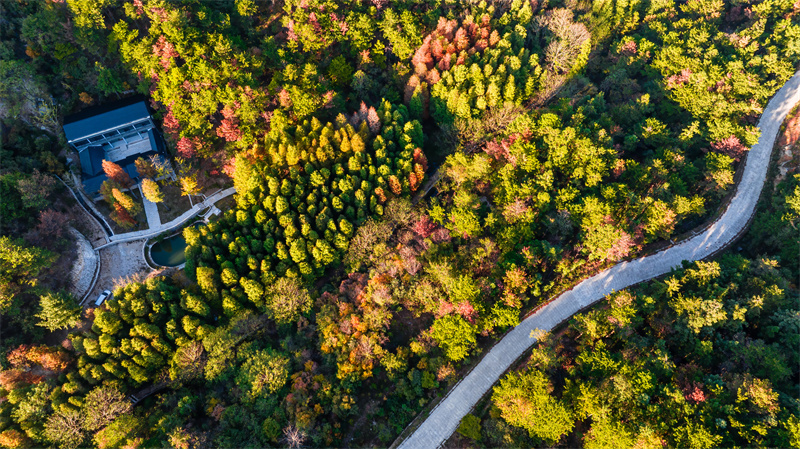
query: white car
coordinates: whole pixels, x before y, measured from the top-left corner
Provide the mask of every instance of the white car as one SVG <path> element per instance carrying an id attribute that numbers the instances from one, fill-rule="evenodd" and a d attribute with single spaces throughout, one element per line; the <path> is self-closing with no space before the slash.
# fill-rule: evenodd
<path id="1" fill-rule="evenodd" d="M 112 294 L 109 290 L 106 290 L 102 292 L 98 298 L 95 303 L 96 306 L 100 306 L 105 300 L 110 298 Z"/>

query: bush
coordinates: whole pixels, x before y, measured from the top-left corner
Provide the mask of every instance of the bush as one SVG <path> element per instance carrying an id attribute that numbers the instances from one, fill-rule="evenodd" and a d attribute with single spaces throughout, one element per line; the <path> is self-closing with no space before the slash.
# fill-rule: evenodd
<path id="1" fill-rule="evenodd" d="M 461 421 L 457 429 L 458 433 L 468 438 L 478 441 L 481 439 L 481 422 L 480 418 L 471 414 L 467 414 Z"/>

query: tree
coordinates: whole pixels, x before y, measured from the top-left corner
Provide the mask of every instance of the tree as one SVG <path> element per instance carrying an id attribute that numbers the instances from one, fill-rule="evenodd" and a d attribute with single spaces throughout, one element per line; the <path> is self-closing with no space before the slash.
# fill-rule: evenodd
<path id="1" fill-rule="evenodd" d="M 58 256 L 44 249 L 33 247 L 27 247 L 22 240 L 14 240 L 6 236 L 0 236 L 0 312 L 4 312 L 11 304 L 16 294 L 28 287 L 35 286 L 42 271 L 56 260 Z"/>
<path id="2" fill-rule="evenodd" d="M 273 394 L 284 386 L 289 376 L 289 359 L 279 354 L 269 350 L 260 350 L 248 357 L 247 361 L 243 364 L 237 384 L 242 385 L 249 385 L 250 389 L 250 394 L 254 397 Z"/>
<path id="3" fill-rule="evenodd" d="M 176 144 L 178 151 L 178 155 L 184 158 L 191 158 L 196 156 L 196 146 L 194 142 L 190 139 L 183 136 Z"/>
<path id="4" fill-rule="evenodd" d="M 706 180 L 709 189 L 721 192 L 728 188 L 734 181 L 734 172 L 732 166 L 734 159 L 725 154 L 714 152 L 710 152 L 705 155 L 706 173 Z"/>
<path id="5" fill-rule="evenodd" d="M 39 233 L 45 236 L 56 238 L 56 239 L 61 237 L 66 226 L 71 220 L 70 216 L 64 213 L 56 211 L 52 209 L 48 209 L 41 212 L 39 216 L 39 223 L 36 228 Z"/>
<path id="6" fill-rule="evenodd" d="M 717 141 L 710 144 L 712 150 L 726 155 L 732 158 L 733 160 L 738 162 L 748 149 L 747 147 L 740 142 L 739 138 L 734 135 L 727 138 Z"/>
<path id="7" fill-rule="evenodd" d="M 152 178 L 154 179 L 159 177 L 159 172 L 156 168 L 151 160 L 147 160 L 142 157 L 138 157 L 134 162 L 139 177 L 144 178 Z"/>
<path id="8" fill-rule="evenodd" d="M 129 196 L 118 189 L 114 188 L 112 192 L 113 197 L 116 202 L 115 205 L 117 204 L 121 205 L 124 209 L 134 216 L 141 212 L 141 206 L 137 203 Z"/>
<path id="9" fill-rule="evenodd" d="M 98 448 L 103 449 L 121 447 L 135 447 L 139 440 L 139 436 L 144 429 L 143 419 L 128 413 L 119 416 L 116 420 L 95 434 L 94 441 Z"/>
<path id="10" fill-rule="evenodd" d="M 116 223 L 125 229 L 130 229 L 136 225 L 136 221 L 122 205 L 123 204 L 115 203 L 114 206 L 114 211 L 110 216 Z"/>
<path id="11" fill-rule="evenodd" d="M 109 424 L 119 416 L 130 411 L 132 407 L 132 405 L 125 395 L 115 388 L 110 386 L 101 386 L 94 389 L 86 395 L 83 406 L 82 414 L 83 418 L 83 427 L 89 431 L 95 431 Z"/>
<path id="12" fill-rule="evenodd" d="M 94 311 L 94 324 L 103 334 L 112 335 L 112 336 L 122 329 L 124 324 L 116 313 L 112 311 L 108 311 L 101 309 L 99 309 Z"/>
<path id="13" fill-rule="evenodd" d="M 409 101 L 409 113 L 413 119 L 421 120 L 423 117 L 425 111 L 424 106 L 422 91 L 421 87 L 417 87 L 413 93 Z"/>
<path id="14" fill-rule="evenodd" d="M 467 414 L 462 420 L 459 425 L 457 429 L 458 433 L 468 438 L 478 441 L 481 439 L 481 420 L 476 416 L 471 414 Z"/>
<path id="15" fill-rule="evenodd" d="M 97 86 L 100 91 L 105 95 L 108 96 L 115 93 L 119 94 L 125 90 L 122 82 L 119 76 L 112 70 L 110 70 L 102 65 L 99 61 L 95 61 L 95 69 L 98 77 Z"/>
<path id="16" fill-rule="evenodd" d="M 676 214 L 666 203 L 660 200 L 656 200 L 646 209 L 646 218 L 645 231 L 649 234 L 657 236 L 661 238 L 666 239 L 670 237 L 674 229 L 676 220 Z"/>
<path id="17" fill-rule="evenodd" d="M 47 198 L 53 191 L 57 182 L 55 178 L 47 174 L 43 174 L 36 169 L 33 172 L 29 177 L 20 178 L 17 182 L 17 187 L 20 192 L 25 207 L 38 210 L 45 208 L 49 203 Z"/>
<path id="18" fill-rule="evenodd" d="M 695 423 L 687 423 L 674 430 L 676 445 L 679 447 L 683 447 L 691 449 L 707 449 L 719 447 L 723 439 L 721 435 L 716 435 L 710 431 L 707 427 L 700 423 Z"/>
<path id="19" fill-rule="evenodd" d="M 198 184 L 196 175 L 186 175 L 179 178 L 180 188 L 181 186 L 182 195 L 187 196 L 194 195 L 198 194 L 200 190 Z"/>
<path id="20" fill-rule="evenodd" d="M 307 259 L 306 244 L 304 239 L 301 237 L 296 240 L 294 240 L 290 246 L 290 255 L 292 259 L 295 263 L 299 263 Z"/>
<path id="21" fill-rule="evenodd" d="M 145 198 L 154 203 L 163 203 L 164 199 L 164 195 L 159 186 L 155 181 L 149 178 L 142 179 L 142 191 Z M 166 204 L 163 205 L 169 210 Z"/>
<path id="22" fill-rule="evenodd" d="M 621 423 L 613 421 L 610 417 L 593 417 L 591 429 L 584 436 L 584 449 L 601 449 L 611 447 L 632 447 L 635 442 L 630 433 Z"/>
<path id="23" fill-rule="evenodd" d="M 82 426 L 82 419 L 81 412 L 77 410 L 70 410 L 66 411 L 59 411 L 49 417 L 44 426 L 44 434 L 50 441 L 54 442 L 63 448 L 70 449 L 77 448 L 83 441 L 85 437 Z"/>
<path id="24" fill-rule="evenodd" d="M 212 299 L 218 299 L 220 294 L 219 289 L 219 277 L 213 269 L 208 267 L 198 267 L 196 270 L 196 278 L 199 286 L 207 298 Z"/>
<path id="25" fill-rule="evenodd" d="M 588 254 L 589 260 L 605 260 L 616 261 L 628 255 L 634 244 L 634 242 L 630 235 L 614 226 L 610 224 L 603 224 L 585 233 L 583 241 L 584 245 L 583 252 Z"/>
<path id="26" fill-rule="evenodd" d="M 102 166 L 103 170 L 108 177 L 117 183 L 124 188 L 129 188 L 133 185 L 133 181 L 128 174 L 122 167 L 115 163 L 106 160 L 102 160 Z"/>
<path id="27" fill-rule="evenodd" d="M 528 430 L 531 437 L 542 439 L 549 444 L 556 444 L 561 437 L 572 429 L 575 424 L 571 413 L 562 403 L 550 395 L 552 388 L 549 381 L 545 375 L 536 369 L 523 373 L 512 373 L 503 378 L 493 390 L 492 401 L 500 411 L 503 419 L 510 424 Z"/>
<path id="28" fill-rule="evenodd" d="M 545 59 L 548 64 L 548 68 L 557 75 L 562 75 L 573 70 L 575 66 L 582 62 L 581 57 L 585 58 L 588 51 L 585 44 L 590 40 L 591 36 L 586 26 L 581 23 L 573 23 L 573 17 L 574 13 L 571 9 L 559 8 L 547 12 L 542 21 L 549 33 L 548 39 L 549 43 L 545 51 Z"/>
<path id="29" fill-rule="evenodd" d="M 3 58 L 0 62 L 0 97 L 5 99 L 4 104 L 8 104 L 8 114 L 12 117 L 21 117 L 30 121 L 36 126 L 41 126 L 53 133 L 57 132 L 58 122 L 56 109 L 51 100 L 47 89 L 37 77 L 31 64 L 21 61 Z"/>
<path id="30" fill-rule="evenodd" d="M 14 221 L 25 218 L 29 216 L 29 211 L 24 207 L 19 190 L 18 185 L 19 180 L 24 179 L 24 174 L 17 172 L 13 172 L 0 176 L 0 218 L 1 216 L 0 224 L 8 225 Z"/>
<path id="31" fill-rule="evenodd" d="M 71 294 L 63 291 L 59 292 L 48 292 L 40 297 L 40 311 L 36 316 L 40 319 L 39 326 L 44 327 L 51 331 L 70 328 L 78 324 L 81 316 L 82 308 Z"/>
<path id="32" fill-rule="evenodd" d="M 303 314 L 310 310 L 311 304 L 311 299 L 306 289 L 300 284 L 299 280 L 285 277 L 281 277 L 268 291 L 267 307 L 267 311 L 271 318 L 280 324 L 285 324 L 295 322 Z"/>
<path id="33" fill-rule="evenodd" d="M 28 447 L 30 442 L 29 438 L 23 433 L 15 429 L 5 429 L 0 435 L 0 446 L 13 449 L 18 448 L 24 447 Z"/>
<path id="34" fill-rule="evenodd" d="M 298 448 L 302 446 L 306 439 L 306 433 L 300 430 L 295 426 L 291 425 L 283 429 L 284 439 L 289 448 Z"/>
<path id="35" fill-rule="evenodd" d="M 338 86 L 346 86 L 350 84 L 353 73 L 353 69 L 347 62 L 345 57 L 341 55 L 332 60 L 328 68 L 328 73 L 333 83 Z"/>
<path id="36" fill-rule="evenodd" d="M 459 315 L 449 315 L 436 319 L 431 327 L 431 335 L 438 343 L 442 348 L 445 354 L 450 360 L 457 361 L 461 360 L 467 357 L 470 350 L 476 345 L 476 326 L 472 325 Z"/>
<path id="37" fill-rule="evenodd" d="M 173 357 L 170 366 L 170 378 L 174 381 L 188 381 L 197 378 L 202 375 L 203 369 L 205 365 L 207 357 L 202 343 L 196 341 L 184 346 L 178 348 Z"/>

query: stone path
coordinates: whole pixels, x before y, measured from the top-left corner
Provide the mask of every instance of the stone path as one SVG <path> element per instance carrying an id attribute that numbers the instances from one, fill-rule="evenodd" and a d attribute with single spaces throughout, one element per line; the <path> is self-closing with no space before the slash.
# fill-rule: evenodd
<path id="1" fill-rule="evenodd" d="M 516 360 L 536 341 L 536 330 L 550 331 L 576 313 L 600 300 L 611 293 L 664 274 L 681 265 L 682 260 L 695 261 L 710 256 L 723 248 L 745 230 L 753 214 L 764 184 L 775 140 L 785 117 L 800 99 L 800 72 L 798 72 L 778 91 L 768 104 L 759 121 L 761 136 L 757 144 L 752 147 L 747 155 L 742 178 L 728 207 L 718 220 L 696 236 L 655 254 L 631 261 L 622 262 L 586 280 L 541 308 L 522 322 L 495 345 L 469 374 L 458 383 L 412 434 L 398 446 L 403 449 L 437 448 L 447 440 L 465 416 L 508 368 Z"/>
<path id="2" fill-rule="evenodd" d="M 161 221 L 159 213 L 157 204 L 152 202 L 145 197 L 143 193 L 142 194 L 142 198 L 149 229 L 157 229 L 161 227 Z M 140 184 L 140 192 L 142 192 L 141 186 Z"/>

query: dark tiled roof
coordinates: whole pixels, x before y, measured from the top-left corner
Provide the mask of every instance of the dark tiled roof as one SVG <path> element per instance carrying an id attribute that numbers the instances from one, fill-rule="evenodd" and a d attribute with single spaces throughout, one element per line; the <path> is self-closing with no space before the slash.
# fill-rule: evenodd
<path id="1" fill-rule="evenodd" d="M 66 136 L 68 141 L 72 141 L 135 121 L 145 119 L 151 117 L 144 102 L 141 101 L 136 103 L 101 113 L 66 124 L 63 127 Z"/>
<path id="2" fill-rule="evenodd" d="M 102 162 L 105 156 L 105 152 L 101 146 L 92 146 L 87 148 L 79 153 L 83 175 L 83 184 L 84 190 L 87 194 L 92 196 L 98 193 L 103 182 L 108 179 L 102 168 Z M 125 170 L 132 179 L 140 177 L 135 166 L 135 160 L 141 157 L 147 160 L 152 155 L 157 155 L 158 158 L 164 160 L 161 154 L 163 150 L 163 144 L 160 137 L 153 130 L 148 131 L 150 143 L 150 150 L 133 155 L 121 160 L 113 161 Z"/>
<path id="3" fill-rule="evenodd" d="M 105 155 L 105 152 L 102 146 L 90 146 L 79 153 L 81 168 L 84 174 L 84 175 L 93 176 L 101 172 L 102 172 L 102 161 Z"/>
<path id="4" fill-rule="evenodd" d="M 98 193 L 101 187 L 103 182 L 108 179 L 104 172 L 98 175 L 90 178 L 84 177 L 82 182 L 84 191 L 86 192 L 86 194 L 92 197 Z"/>

